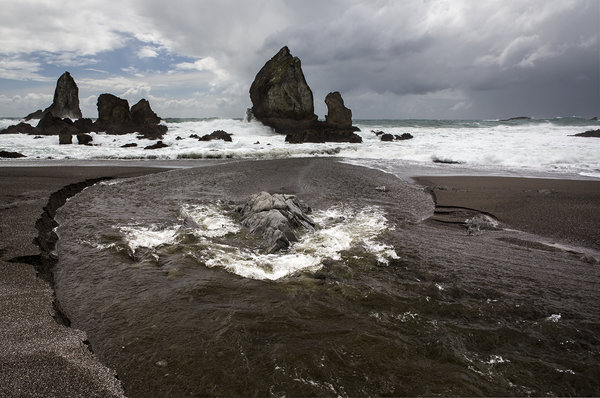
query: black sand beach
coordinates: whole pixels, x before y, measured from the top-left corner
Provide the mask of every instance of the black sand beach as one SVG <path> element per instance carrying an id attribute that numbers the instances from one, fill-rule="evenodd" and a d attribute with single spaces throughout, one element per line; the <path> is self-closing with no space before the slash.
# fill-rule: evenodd
<path id="1" fill-rule="evenodd" d="M 0 168 L 0 212 L 2 221 L 0 232 L 0 293 L 2 297 L 0 339 L 0 396 L 123 396 L 122 387 L 112 371 L 101 364 L 86 346 L 84 333 L 54 321 L 53 293 L 50 285 L 36 277 L 33 266 L 26 263 L 40 251 L 31 241 L 37 236 L 35 224 L 51 193 L 69 184 L 102 177 L 131 177 L 164 171 L 164 168 L 142 167 L 4 167 Z M 505 227 L 524 230 L 568 244 L 575 244 L 598 250 L 600 217 L 600 182 L 519 178 L 477 177 L 421 177 L 416 180 L 425 186 L 437 187 L 434 191 L 438 206 L 464 207 L 490 213 L 499 219 Z M 283 175 L 286 168 L 295 165 L 296 159 L 267 162 L 228 164 L 229 173 L 243 173 L 255 165 L 260 165 L 261 173 Z M 322 168 L 315 187 L 337 177 L 328 173 L 327 168 Z M 265 184 L 275 190 L 286 188 L 278 181 Z M 402 199 L 393 197 L 393 191 L 385 194 L 385 202 Z M 356 183 L 368 184 L 364 176 L 356 175 Z M 252 187 L 240 187 L 239 192 L 250 192 Z M 321 168 L 328 161 L 316 160 Z M 287 188 L 294 187 L 293 180 Z"/>
<path id="2" fill-rule="evenodd" d="M 461 207 L 479 210 L 493 215 L 508 227 L 530 232 L 565 243 L 600 249 L 600 180 L 570 180 L 546 178 L 484 177 L 480 176 L 433 176 L 414 178 L 418 183 L 432 188 L 438 207 Z"/>

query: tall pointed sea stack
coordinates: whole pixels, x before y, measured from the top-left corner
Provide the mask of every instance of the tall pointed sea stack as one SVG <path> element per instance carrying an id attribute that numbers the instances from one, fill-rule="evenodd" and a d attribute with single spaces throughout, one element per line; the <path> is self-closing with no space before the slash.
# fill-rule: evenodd
<path id="1" fill-rule="evenodd" d="M 44 114 L 50 113 L 55 117 L 62 118 L 79 119 L 83 116 L 79 106 L 78 89 L 77 85 L 69 72 L 65 72 L 57 81 L 53 102 L 48 108 L 44 110 Z"/>
<path id="2" fill-rule="evenodd" d="M 250 88 L 250 97 L 253 105 L 252 112 L 254 116 L 264 124 L 274 128 L 277 132 L 285 134 L 290 129 L 299 126 L 307 126 L 316 121 L 317 117 L 314 113 L 313 94 L 305 79 L 301 66 L 300 59 L 291 55 L 288 47 L 283 47 L 277 54 L 266 63 L 258 73 Z"/>

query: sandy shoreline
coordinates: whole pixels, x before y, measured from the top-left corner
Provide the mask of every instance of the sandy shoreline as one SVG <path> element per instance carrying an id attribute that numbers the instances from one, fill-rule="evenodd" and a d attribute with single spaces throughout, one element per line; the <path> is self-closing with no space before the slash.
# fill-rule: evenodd
<path id="1" fill-rule="evenodd" d="M 148 163 L 148 167 L 136 166 L 88 166 L 0 167 L 0 214 L 2 220 L 0 234 L 0 292 L 2 303 L 0 310 L 0 340 L 4 342 L 0 347 L 0 395 L 113 396 L 121 396 L 122 390 L 112 371 L 104 367 L 86 348 L 84 332 L 62 326 L 53 319 L 52 290 L 49 284 L 36 277 L 33 265 L 7 261 L 19 257 L 36 255 L 40 250 L 31 242 L 37 234 L 35 223 L 52 193 L 69 184 L 100 177 L 132 177 L 166 170 L 171 166 Z M 598 250 L 600 217 L 600 181 L 591 181 L 498 177 L 415 177 L 421 185 L 432 187 L 439 206 L 467 207 L 491 213 L 507 226 L 534 233 L 568 243 L 585 246 Z M 241 173 L 252 162 L 243 162 L 240 168 Z M 277 161 L 278 168 L 287 161 Z"/>
<path id="2" fill-rule="evenodd" d="M 600 181 L 533 178 L 467 176 L 431 176 L 414 178 L 417 182 L 431 188 L 435 197 L 437 206 L 469 208 L 492 214 L 501 222 L 509 227 L 533 233 L 569 244 L 600 249 Z"/>

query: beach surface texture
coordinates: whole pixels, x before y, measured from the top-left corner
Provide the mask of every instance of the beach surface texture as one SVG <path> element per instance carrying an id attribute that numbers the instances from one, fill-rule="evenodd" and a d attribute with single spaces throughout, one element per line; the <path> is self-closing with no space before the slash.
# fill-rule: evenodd
<path id="1" fill-rule="evenodd" d="M 37 278 L 40 250 L 33 242 L 38 234 L 36 223 L 52 194 L 71 184 L 82 183 L 100 178 L 115 178 L 122 182 L 115 186 L 106 185 L 115 204 L 133 192 L 167 192 L 180 202 L 191 196 L 203 203 L 208 200 L 239 201 L 251 194 L 262 190 L 296 195 L 317 210 L 328 208 L 342 198 L 349 201 L 359 209 L 377 207 L 385 210 L 389 221 L 401 226 L 379 247 L 392 243 L 400 260 L 381 251 L 395 268 L 407 253 L 425 244 L 422 236 L 430 236 L 432 247 L 415 255 L 423 263 L 439 267 L 439 255 L 452 262 L 462 257 L 468 259 L 485 250 L 522 255 L 531 260 L 530 264 L 502 262 L 503 270 L 492 270 L 484 264 L 450 265 L 426 277 L 421 274 L 417 278 L 431 278 L 437 273 L 456 273 L 454 277 L 432 285 L 427 297 L 444 301 L 437 294 L 452 294 L 462 282 L 451 280 L 465 278 L 464 284 L 471 284 L 482 278 L 493 286 L 499 283 L 492 274 L 496 272 L 519 275 L 537 274 L 527 283 L 548 297 L 524 318 L 560 319 L 560 314 L 544 313 L 563 296 L 565 308 L 575 311 L 576 303 L 567 298 L 569 289 L 577 289 L 591 328 L 598 324 L 598 307 L 592 301 L 598 280 L 598 209 L 600 205 L 600 182 L 570 180 L 472 176 L 432 176 L 415 178 L 420 185 L 402 184 L 397 177 L 374 170 L 340 163 L 335 159 L 310 158 L 261 161 L 202 162 L 202 168 L 170 171 L 158 161 L 147 165 L 161 167 L 128 167 L 116 161 L 114 166 L 0 167 L 0 211 L 2 216 L 0 258 L 0 292 L 3 303 L 0 322 L 0 396 L 124 396 L 158 396 L 173 388 L 179 393 L 201 392 L 208 394 L 267 393 L 260 379 L 239 384 L 226 378 L 221 389 L 195 386 L 189 391 L 184 383 L 166 384 L 164 367 L 172 362 L 150 357 L 150 368 L 134 371 L 135 367 L 145 363 L 123 361 L 109 349 L 103 348 L 107 330 L 97 329 L 88 330 L 81 306 L 69 304 L 71 286 L 62 268 L 62 296 L 69 309 L 62 314 L 62 299 L 56 304 L 53 281 Z M 440 385 L 430 384 L 426 391 L 411 383 L 407 384 L 411 390 L 393 388 L 376 378 L 363 390 L 348 381 L 346 392 L 353 394 L 397 393 L 488 394 L 525 393 L 525 389 L 504 386 L 501 382 L 462 385 L 458 382 L 440 379 Z M 592 395 L 599 392 L 597 385 L 590 384 L 589 373 L 598 369 L 598 365 L 583 357 L 588 370 L 557 367 L 561 377 L 572 377 L 578 384 L 556 392 L 560 394 Z M 317 386 L 296 377 L 290 384 L 273 385 L 277 391 L 311 395 L 327 392 L 326 382 Z M 485 232 L 485 225 L 471 236 L 463 216 L 487 215 L 501 224 L 500 232 Z M 217 272 L 205 267 L 213 281 L 219 280 L 227 290 L 237 283 L 251 290 L 253 282 L 223 276 L 237 271 Z M 339 263 L 335 261 L 315 273 L 315 280 L 329 281 L 339 277 Z M 569 266 L 574 274 L 564 273 L 560 284 L 552 278 Z M 73 252 L 64 248 L 66 266 L 73 265 Z M 550 280 L 560 292 L 551 292 L 542 286 Z M 68 206 L 69 211 L 82 209 L 79 199 Z M 430 316 L 424 307 L 422 316 L 404 312 L 404 318 Z M 379 323 L 385 311 L 368 315 Z M 155 205 L 159 215 L 167 210 L 163 202 Z M 88 196 L 109 192 L 98 186 Z M 232 374 L 239 380 L 243 379 L 239 369 L 233 367 Z M 167 191 L 153 191 L 152 186 L 167 186 Z M 170 278 L 179 271 L 165 268 Z M 505 298 L 517 301 L 518 291 Z M 533 385 L 536 392 L 548 392 L 538 385 Z M 74 241 L 60 240 L 65 248 Z M 78 228 L 63 232 L 70 237 Z M 586 273 L 586 284 L 580 279 L 582 271 Z M 139 380 L 140 372 L 151 380 Z M 129 208 L 116 213 L 123 214 L 137 207 Z M 151 206 L 145 201 L 140 208 Z M 410 206 L 397 206 L 404 201 Z"/>

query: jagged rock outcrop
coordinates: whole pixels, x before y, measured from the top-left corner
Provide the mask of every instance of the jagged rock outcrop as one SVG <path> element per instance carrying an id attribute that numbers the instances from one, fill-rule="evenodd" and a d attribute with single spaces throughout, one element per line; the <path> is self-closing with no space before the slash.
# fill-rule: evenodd
<path id="1" fill-rule="evenodd" d="M 140 134 L 140 138 L 161 139 L 167 130 L 167 127 L 159 124 L 161 120 L 152 110 L 148 101 L 144 99 L 141 100 L 130 109 L 128 101 L 107 93 L 100 95 L 97 102 L 98 112 L 98 118 L 94 125 L 93 131 L 103 131 L 109 134 L 124 134 L 136 132 Z"/>
<path id="2" fill-rule="evenodd" d="M 151 108 L 149 102 L 145 99 L 141 99 L 139 102 L 131 107 L 131 118 L 133 122 L 137 125 L 156 125 L 160 123 L 161 119 Z"/>
<path id="3" fill-rule="evenodd" d="M 31 113 L 24 118 L 25 121 L 28 121 L 32 119 L 41 119 L 44 115 L 44 111 L 41 109 L 36 110 L 36 111 Z"/>
<path id="4" fill-rule="evenodd" d="M 342 98 L 340 93 L 336 91 L 330 93 L 326 96 L 325 101 L 328 109 L 328 113 L 325 118 L 327 123 L 332 126 L 347 128 L 352 128 L 352 114 L 351 110 L 345 107 L 344 102 Z"/>
<path id="5" fill-rule="evenodd" d="M 339 93 L 331 93 L 327 101 L 329 110 L 328 121 L 320 122 L 314 112 L 313 94 L 305 79 L 301 66 L 301 62 L 297 57 L 293 57 L 287 47 L 283 47 L 280 51 L 263 66 L 256 76 L 250 88 L 250 96 L 253 106 L 247 113 L 247 120 L 255 118 L 264 124 L 273 128 L 276 132 L 286 135 L 286 141 L 291 143 L 314 142 L 362 142 L 361 138 L 353 132 L 358 130 L 352 126 L 351 117 L 351 111 L 345 107 Z"/>
<path id="6" fill-rule="evenodd" d="M 38 124 L 35 129 L 35 134 L 40 135 L 57 135 L 63 132 L 67 132 L 70 134 L 75 134 L 80 133 L 69 118 L 62 119 L 58 117 L 53 116 L 52 113 L 48 112 L 40 120 Z"/>
<path id="7" fill-rule="evenodd" d="M 16 125 L 12 125 L 0 131 L 0 134 L 24 134 L 35 135 L 37 134 L 36 129 L 35 127 L 27 123 L 21 122 Z"/>
<path id="8" fill-rule="evenodd" d="M 315 222 L 307 215 L 311 211 L 310 207 L 293 195 L 277 194 L 272 195 L 267 192 L 261 192 L 252 196 L 244 205 L 239 207 L 237 210 L 241 215 L 241 223 L 252 233 L 261 235 L 267 242 L 269 247 L 267 252 L 272 253 L 289 247 L 291 242 L 298 240 L 295 230 L 302 229 L 309 231 L 315 231 Z"/>
<path id="9" fill-rule="evenodd" d="M 217 130 L 212 132 L 213 133 L 197 138 L 201 141 L 204 141 L 221 140 L 228 142 L 232 142 L 232 137 L 231 139 L 232 134 L 230 134 L 222 130 Z"/>
<path id="10" fill-rule="evenodd" d="M 44 114 L 50 113 L 54 116 L 60 118 L 78 119 L 82 117 L 82 113 L 79 106 L 78 89 L 77 85 L 69 72 L 66 72 L 59 77 L 55 90 L 53 102 L 48 108 L 44 110 Z"/>

